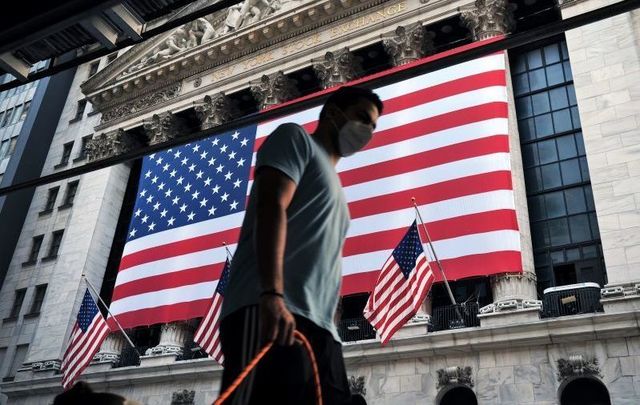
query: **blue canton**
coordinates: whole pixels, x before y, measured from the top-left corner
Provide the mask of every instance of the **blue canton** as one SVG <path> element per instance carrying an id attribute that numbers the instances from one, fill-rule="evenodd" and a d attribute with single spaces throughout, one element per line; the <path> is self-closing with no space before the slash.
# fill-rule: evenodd
<path id="1" fill-rule="evenodd" d="M 151 234 L 243 211 L 246 203 L 248 182 L 257 126 L 253 125 L 214 137 L 208 138 L 144 157 L 134 212 L 129 227 L 127 242 Z"/>
<path id="2" fill-rule="evenodd" d="M 88 289 L 87 289 L 84 296 L 79 312 L 77 316 L 77 321 L 79 326 L 83 333 L 85 333 L 91 324 L 94 318 L 99 311 L 99 310 Z"/>
<path id="3" fill-rule="evenodd" d="M 224 296 L 224 291 L 228 282 L 230 270 L 230 264 L 229 259 L 227 259 L 224 266 L 223 271 L 217 285 L 216 289 L 216 293 L 220 294 L 220 295 Z"/>
<path id="4" fill-rule="evenodd" d="M 407 232 L 398 246 L 394 250 L 392 254 L 405 278 L 408 279 L 412 270 L 415 268 L 417 259 L 424 251 L 419 235 L 416 222 L 415 220 Z"/>

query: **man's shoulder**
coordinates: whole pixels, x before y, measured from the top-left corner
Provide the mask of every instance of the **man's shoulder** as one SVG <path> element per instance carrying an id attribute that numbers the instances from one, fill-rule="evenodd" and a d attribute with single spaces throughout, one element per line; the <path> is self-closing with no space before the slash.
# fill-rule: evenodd
<path id="1" fill-rule="evenodd" d="M 282 134 L 290 136 L 299 136 L 304 135 L 305 139 L 308 135 L 305 129 L 297 123 L 290 122 L 281 124 L 275 129 L 271 135 L 273 136 L 278 134 Z"/>

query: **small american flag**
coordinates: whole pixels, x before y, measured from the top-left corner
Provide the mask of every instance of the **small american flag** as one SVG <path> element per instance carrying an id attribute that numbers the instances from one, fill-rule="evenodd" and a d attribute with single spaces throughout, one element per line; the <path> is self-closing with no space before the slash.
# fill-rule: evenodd
<path id="1" fill-rule="evenodd" d="M 219 318 L 224 297 L 224 291 L 228 282 L 230 270 L 230 264 L 229 259 L 227 259 L 220 279 L 217 285 L 209 310 L 195 333 L 194 340 L 207 354 L 215 359 L 221 366 L 224 362 L 219 335 Z"/>
<path id="2" fill-rule="evenodd" d="M 364 316 L 379 333 L 383 345 L 387 343 L 396 331 L 417 312 L 434 282 L 434 275 L 424 252 L 418 231 L 416 221 L 414 221 L 400 243 L 394 250 L 382 268 L 374 289 L 365 307 Z"/>
<path id="3" fill-rule="evenodd" d="M 101 313 L 87 288 L 77 316 L 77 320 L 73 328 L 68 346 L 64 354 L 61 369 L 63 375 L 62 384 L 65 389 L 70 388 L 78 377 L 90 363 L 106 337 L 111 332 Z"/>

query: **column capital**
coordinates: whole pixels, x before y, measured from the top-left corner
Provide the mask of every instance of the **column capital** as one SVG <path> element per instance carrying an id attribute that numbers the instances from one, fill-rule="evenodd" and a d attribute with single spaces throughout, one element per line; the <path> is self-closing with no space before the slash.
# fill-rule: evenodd
<path id="1" fill-rule="evenodd" d="M 476 0 L 474 5 L 461 11 L 461 24 L 466 27 L 471 31 L 474 40 L 482 40 L 496 36 L 510 33 L 515 27 L 515 19 L 513 15 L 516 5 L 510 3 L 506 0 Z"/>
<path id="2" fill-rule="evenodd" d="M 179 321 L 177 322 L 172 322 L 161 325 L 160 338 L 159 344 L 157 346 L 147 349 L 144 356 L 150 356 L 173 355 L 177 356 L 181 355 L 184 347 L 188 340 L 192 338 L 193 330 L 193 325 L 189 322 L 185 322 Z"/>
<path id="3" fill-rule="evenodd" d="M 185 126 L 181 119 L 171 112 L 163 112 L 158 114 L 154 114 L 151 118 L 143 121 L 143 127 L 148 139 L 150 145 L 161 143 L 178 137 L 185 132 Z"/>
<path id="4" fill-rule="evenodd" d="M 286 76 L 282 71 L 280 71 L 271 75 L 263 75 L 259 81 L 251 84 L 250 91 L 258 102 L 260 110 L 283 103 L 298 96 L 299 94 L 294 81 Z"/>
<path id="5" fill-rule="evenodd" d="M 208 95 L 204 97 L 203 101 L 193 103 L 196 104 L 194 108 L 197 116 L 201 123 L 201 129 L 204 130 L 220 125 L 233 119 L 235 115 L 235 109 L 230 99 L 223 93 L 219 93 L 212 96 Z"/>
<path id="6" fill-rule="evenodd" d="M 383 45 L 386 52 L 390 55 L 393 65 L 397 66 L 417 60 L 434 51 L 433 39 L 435 36 L 434 32 L 426 31 L 420 22 L 405 26 L 398 26 L 392 34 L 383 39 Z"/>
<path id="7" fill-rule="evenodd" d="M 322 60 L 317 62 L 312 65 L 315 72 L 322 84 L 323 89 L 339 85 L 355 79 L 359 76 L 362 71 L 360 63 L 349 50 L 346 46 L 345 48 L 334 52 L 328 51 Z"/>
<path id="8" fill-rule="evenodd" d="M 122 351 L 125 345 L 125 341 L 119 330 L 109 334 L 105 339 L 102 344 L 98 352 L 94 355 L 93 362 L 117 364 L 119 362 Z"/>
<path id="9" fill-rule="evenodd" d="M 95 161 L 122 154 L 138 148 L 142 146 L 141 142 L 140 142 L 130 134 L 126 133 L 123 129 L 116 129 L 116 130 L 94 136 L 87 144 L 86 151 L 88 161 Z"/>

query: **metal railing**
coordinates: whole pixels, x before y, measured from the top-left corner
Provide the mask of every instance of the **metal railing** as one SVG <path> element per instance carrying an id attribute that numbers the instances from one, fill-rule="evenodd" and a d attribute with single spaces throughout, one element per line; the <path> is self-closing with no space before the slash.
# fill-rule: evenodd
<path id="1" fill-rule="evenodd" d="M 583 283 L 571 285 L 545 289 L 543 299 L 543 310 L 541 314 L 541 318 L 549 318 L 580 314 L 603 312 L 603 308 L 600 299 L 600 286 L 595 283 Z"/>
<path id="2" fill-rule="evenodd" d="M 473 302 L 459 304 L 444 306 L 433 308 L 432 317 L 432 331 L 437 331 L 470 327 L 481 326 L 478 318 L 479 306 L 477 303 Z"/>
<path id="3" fill-rule="evenodd" d="M 369 339 L 375 339 L 376 333 L 374 329 L 365 318 L 352 318 L 350 319 L 343 319 L 338 324 L 338 333 L 343 342 L 350 342 Z"/>

